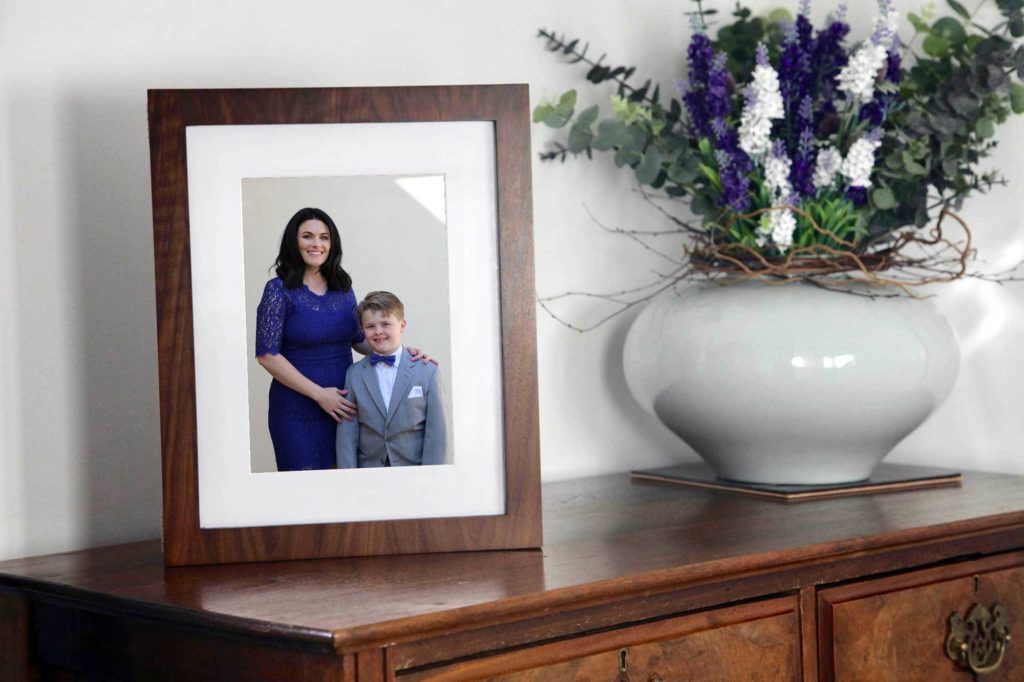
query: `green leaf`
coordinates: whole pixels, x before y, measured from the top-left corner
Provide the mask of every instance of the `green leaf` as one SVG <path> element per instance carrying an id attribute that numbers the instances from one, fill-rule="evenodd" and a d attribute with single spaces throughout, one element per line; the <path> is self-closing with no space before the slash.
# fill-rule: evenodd
<path id="1" fill-rule="evenodd" d="M 543 123 L 552 128 L 562 128 L 567 124 L 570 118 L 559 113 L 555 112 L 544 119 Z"/>
<path id="2" fill-rule="evenodd" d="M 541 123 L 551 115 L 556 110 L 552 104 L 540 104 L 534 109 L 532 121 L 536 124 Z"/>
<path id="3" fill-rule="evenodd" d="M 1017 83 L 1012 83 L 1010 87 L 1010 101 L 1013 112 L 1019 114 L 1024 112 L 1024 85 Z"/>
<path id="4" fill-rule="evenodd" d="M 981 117 L 978 121 L 975 127 L 975 131 L 979 138 L 983 139 L 995 136 L 995 125 L 993 120 L 988 117 Z"/>
<path id="5" fill-rule="evenodd" d="M 793 23 L 793 16 L 786 8 L 778 8 L 771 11 L 768 16 L 768 21 L 771 23 Z"/>
<path id="6" fill-rule="evenodd" d="M 1024 46 L 1020 46 L 1017 50 L 1014 56 L 1014 62 L 1018 79 L 1024 80 Z"/>
<path id="7" fill-rule="evenodd" d="M 634 154 L 631 149 L 632 148 L 624 147 L 617 151 L 614 157 L 614 162 L 617 167 L 621 168 L 631 163 Z"/>
<path id="8" fill-rule="evenodd" d="M 1011 35 L 1016 38 L 1024 36 L 1024 16 L 1019 14 L 1012 17 L 1009 22 L 1009 27 Z"/>
<path id="9" fill-rule="evenodd" d="M 570 152 L 575 154 L 583 151 L 589 147 L 594 136 L 592 132 L 587 128 L 580 126 L 578 122 L 577 124 L 573 125 L 568 136 L 567 143 Z"/>
<path id="10" fill-rule="evenodd" d="M 947 40 L 937 35 L 932 34 L 926 37 L 922 45 L 925 52 L 930 56 L 936 58 L 943 58 L 949 51 L 949 44 Z"/>
<path id="11" fill-rule="evenodd" d="M 936 21 L 932 26 L 932 34 L 946 39 L 950 45 L 955 46 L 961 45 L 967 40 L 967 35 L 960 21 L 950 17 L 944 17 Z"/>
<path id="12" fill-rule="evenodd" d="M 904 164 L 904 168 L 906 172 L 912 175 L 924 176 L 928 172 L 925 166 L 915 161 L 912 160 Z"/>
<path id="13" fill-rule="evenodd" d="M 570 109 L 575 107 L 577 99 L 577 91 L 573 89 L 562 94 L 557 106 L 559 110 Z"/>
<path id="14" fill-rule="evenodd" d="M 577 119 L 577 125 L 581 126 L 584 128 L 589 128 L 597 119 L 599 115 L 598 105 L 594 105 L 580 113 Z"/>
<path id="15" fill-rule="evenodd" d="M 714 168 L 702 163 L 698 165 L 700 171 L 716 189 L 721 189 L 721 182 L 719 174 Z"/>
<path id="16" fill-rule="evenodd" d="M 960 3 L 955 0 L 947 0 L 947 3 L 953 10 L 955 12 L 965 20 L 970 20 L 971 17 L 969 11 Z"/>
<path id="17" fill-rule="evenodd" d="M 695 194 L 690 203 L 690 208 L 692 212 L 698 215 L 705 215 L 714 209 L 714 203 L 710 198 L 703 194 Z"/>
<path id="18" fill-rule="evenodd" d="M 917 32 L 922 33 L 929 33 L 930 29 L 926 22 L 919 16 L 913 13 L 908 13 L 908 19 Z"/>
<path id="19" fill-rule="evenodd" d="M 653 184 L 657 178 L 662 168 L 662 156 L 659 150 L 652 146 L 645 153 L 641 162 L 635 169 L 636 179 L 643 184 Z"/>
<path id="20" fill-rule="evenodd" d="M 607 119 L 602 121 L 598 125 L 597 132 L 595 137 L 591 143 L 594 149 L 601 151 L 607 151 L 621 144 L 626 132 L 626 125 L 623 121 L 616 119 Z"/>
<path id="21" fill-rule="evenodd" d="M 897 203 L 893 192 L 887 187 L 878 187 L 871 191 L 870 196 L 872 202 L 875 207 L 880 210 L 888 210 L 896 207 Z"/>
<path id="22" fill-rule="evenodd" d="M 668 168 L 667 172 L 669 179 L 676 183 L 683 184 L 692 182 L 699 174 L 698 162 L 695 156 L 689 155 L 679 159 Z"/>

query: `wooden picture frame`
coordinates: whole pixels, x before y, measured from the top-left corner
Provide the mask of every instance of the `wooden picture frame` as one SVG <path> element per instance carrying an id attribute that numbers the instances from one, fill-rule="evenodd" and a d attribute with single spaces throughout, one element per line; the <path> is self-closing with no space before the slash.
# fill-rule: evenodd
<path id="1" fill-rule="evenodd" d="M 164 555 L 166 565 L 181 565 L 473 550 L 536 548 L 541 545 L 540 486 L 531 205 L 528 87 L 523 85 L 413 87 L 189 90 L 151 90 L 148 97 L 153 201 L 162 451 Z M 504 490 L 503 512 L 372 520 L 331 519 L 327 521 L 212 525 L 201 521 L 201 499 L 200 428 L 217 430 L 219 416 L 205 415 L 197 400 L 197 383 L 205 369 L 197 369 L 197 305 L 203 303 L 193 250 L 206 232 L 190 235 L 198 192 L 207 188 L 190 186 L 190 165 L 208 157 L 189 149 L 189 130 L 226 131 L 312 132 L 341 130 L 351 136 L 355 124 L 452 124 L 456 128 L 468 122 L 485 123 L 494 145 L 486 151 L 493 167 L 493 195 L 481 199 L 493 203 L 496 272 L 495 355 L 500 432 L 497 437 Z M 207 439 L 203 457 L 219 457 L 211 439 Z M 294 472 L 250 475 L 254 476 L 292 476 Z M 207 501 L 217 497 L 206 482 Z M 198 343 L 200 356 L 211 343 Z M 223 226 L 227 230 L 242 229 L 240 224 Z"/>

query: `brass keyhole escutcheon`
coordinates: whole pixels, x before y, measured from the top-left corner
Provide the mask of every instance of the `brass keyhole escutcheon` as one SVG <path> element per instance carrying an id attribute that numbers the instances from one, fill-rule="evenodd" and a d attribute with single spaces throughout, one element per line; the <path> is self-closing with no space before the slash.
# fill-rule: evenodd
<path id="1" fill-rule="evenodd" d="M 962 667 L 970 670 L 976 675 L 985 675 L 996 671 L 1001 665 L 1010 637 L 1004 605 L 996 604 L 990 610 L 979 604 L 975 604 L 970 610 L 966 618 L 955 612 L 949 615 L 949 630 L 946 640 L 946 655 Z"/>

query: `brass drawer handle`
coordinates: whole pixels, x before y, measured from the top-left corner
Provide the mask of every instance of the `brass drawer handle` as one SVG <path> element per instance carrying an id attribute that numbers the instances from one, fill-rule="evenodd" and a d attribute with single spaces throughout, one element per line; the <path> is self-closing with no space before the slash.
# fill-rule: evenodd
<path id="1" fill-rule="evenodd" d="M 1010 639 L 1009 627 L 1006 621 L 1004 606 L 997 603 L 990 610 L 979 604 L 973 605 L 966 619 L 954 611 L 949 617 L 949 633 L 946 640 L 946 655 L 961 666 L 970 670 L 977 675 L 985 675 L 996 671 L 1000 666 Z"/>

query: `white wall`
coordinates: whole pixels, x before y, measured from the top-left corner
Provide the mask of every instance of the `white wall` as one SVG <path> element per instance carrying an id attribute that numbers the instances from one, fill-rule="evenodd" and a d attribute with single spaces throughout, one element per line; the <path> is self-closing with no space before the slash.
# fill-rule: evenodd
<path id="1" fill-rule="evenodd" d="M 581 67 L 562 66 L 533 35 L 543 25 L 589 39 L 595 53 L 633 64 L 668 87 L 683 71 L 689 3 L 643 0 L 490 3 L 470 0 L 361 3 L 327 0 L 222 2 L 111 0 L 93 2 L 9 0 L 0 5 L 0 364 L 0 559 L 154 537 L 160 530 L 159 430 L 146 102 L 146 88 L 197 87 L 349 86 L 529 82 L 534 102 L 574 86 L 596 101 L 607 93 L 587 88 Z M 618 356 L 629 320 L 624 318 L 581 336 L 538 314 L 542 466 L 546 481 L 692 459 L 692 452 L 634 406 L 625 386 Z M 1019 444 L 1024 440 L 1024 369 L 1019 342 L 1024 321 L 1024 284 L 1001 287 L 965 281 L 940 290 L 938 299 L 966 343 L 963 367 L 955 393 L 928 424 L 898 447 L 891 460 L 1024 473 Z M 602 161 L 534 166 L 537 291 L 544 296 L 571 289 L 618 290 L 640 281 L 658 261 L 592 224 L 584 206 L 611 226 L 651 225 L 657 220 L 632 191 L 629 177 Z M 996 160 L 1013 185 L 970 203 L 965 211 L 983 257 L 1024 253 L 1021 193 L 1024 188 L 1024 120 L 1001 130 Z M 869 7 L 853 3 L 858 36 L 867 29 Z M 597 311 L 582 302 L 566 312 L 580 320 Z M 536 150 L 551 137 L 549 130 L 534 128 Z M 901 11 L 918 3 L 898 2 Z"/>

